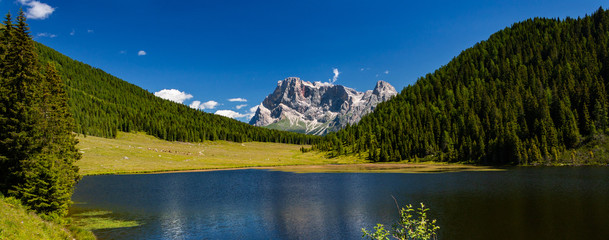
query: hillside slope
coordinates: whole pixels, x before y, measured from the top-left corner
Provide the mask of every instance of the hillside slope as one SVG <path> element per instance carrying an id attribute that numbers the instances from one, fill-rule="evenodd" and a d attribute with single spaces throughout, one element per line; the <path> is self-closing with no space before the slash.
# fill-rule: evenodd
<path id="1" fill-rule="evenodd" d="M 192 109 L 187 106 L 158 98 L 151 93 L 139 87 L 124 81 L 89 65 L 76 61 L 44 45 L 36 43 L 40 61 L 45 62 L 51 61 L 57 63 L 59 71 L 67 85 L 70 102 L 70 107 L 75 119 L 77 128 L 75 132 L 83 134 L 111 138 L 116 137 L 117 131 L 142 131 L 165 140 L 197 142 L 205 140 L 223 140 L 239 142 L 248 141 L 274 142 L 304 144 L 310 144 L 319 137 L 254 127 L 232 119 Z"/>
<path id="2" fill-rule="evenodd" d="M 374 112 L 363 118 L 358 124 L 328 136 L 314 147 L 323 150 L 333 151 L 335 155 L 358 153 L 368 153 L 368 158 L 374 161 L 392 161 L 430 157 L 443 161 L 464 161 L 489 164 L 551 164 L 563 154 L 600 135 L 606 134 L 609 130 L 607 88 L 609 77 L 609 12 L 600 8 L 595 14 L 579 19 L 530 19 L 513 25 L 492 35 L 487 41 L 483 41 L 464 51 L 445 66 L 421 78 L 389 101 L 379 104 Z"/>

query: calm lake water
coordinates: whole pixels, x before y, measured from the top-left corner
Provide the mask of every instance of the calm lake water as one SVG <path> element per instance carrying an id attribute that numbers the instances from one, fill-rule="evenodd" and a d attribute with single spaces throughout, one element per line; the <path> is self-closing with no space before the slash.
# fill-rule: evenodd
<path id="1" fill-rule="evenodd" d="M 316 173 L 300 174 L 262 170 L 244 170 L 163 174 L 87 176 L 79 183 L 73 196 L 73 211 L 102 210 L 111 211 L 114 218 L 139 221 L 143 225 L 136 227 L 99 230 L 94 232 L 100 239 L 361 239 L 361 227 L 371 229 L 377 223 L 391 224 L 398 217 L 393 195 L 402 204 L 423 202 L 431 208 L 430 215 L 438 220 L 440 227 L 440 239 L 609 239 L 609 168 L 582 167 L 564 168 L 517 168 L 499 172 L 472 172 L 417 174 L 337 173 Z"/>

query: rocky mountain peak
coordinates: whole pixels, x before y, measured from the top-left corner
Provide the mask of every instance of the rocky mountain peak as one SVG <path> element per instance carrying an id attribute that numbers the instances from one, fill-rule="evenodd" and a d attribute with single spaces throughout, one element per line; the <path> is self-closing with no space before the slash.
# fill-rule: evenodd
<path id="1" fill-rule="evenodd" d="M 304 81 L 297 77 L 289 77 L 278 82 L 276 89 L 262 102 L 254 116 L 250 121 L 252 125 L 311 134 L 323 135 L 330 131 L 336 131 L 349 124 L 353 124 L 359 121 L 362 116 L 372 111 L 379 102 L 385 101 L 397 94 L 393 86 L 384 81 L 379 81 L 373 90 L 362 92 L 340 85 L 328 83 Z"/>
<path id="2" fill-rule="evenodd" d="M 387 82 L 381 80 L 376 83 L 375 89 L 374 87 L 373 92 L 373 94 L 378 96 L 381 98 L 381 102 L 385 101 L 394 96 L 398 93 L 397 92 L 395 88 Z"/>

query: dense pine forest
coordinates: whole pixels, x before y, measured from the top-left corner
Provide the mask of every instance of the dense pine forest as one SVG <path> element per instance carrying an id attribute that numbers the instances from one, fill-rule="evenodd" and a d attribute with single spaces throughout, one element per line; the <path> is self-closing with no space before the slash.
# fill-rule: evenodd
<path id="1" fill-rule="evenodd" d="M 365 117 L 357 124 L 327 136 L 313 148 L 331 152 L 332 155 L 358 154 L 368 157 L 371 161 L 393 161 L 429 158 L 445 162 L 467 162 L 487 164 L 552 164 L 561 155 L 581 146 L 586 141 L 604 138 L 609 131 L 607 88 L 609 83 L 609 12 L 601 8 L 591 16 L 575 19 L 530 19 L 513 25 L 492 35 L 487 41 L 483 41 L 464 51 L 446 65 L 432 73 L 420 78 L 416 83 L 403 89 L 395 98 L 378 106 L 374 112 Z"/>
<path id="2" fill-rule="evenodd" d="M 252 141 L 303 144 L 309 144 L 317 141 L 320 137 L 255 127 L 236 120 L 196 110 L 184 105 L 161 99 L 149 92 L 139 87 L 124 81 L 103 71 L 72 59 L 42 44 L 36 43 L 40 62 L 55 62 L 59 73 L 66 82 L 70 108 L 76 122 L 75 132 L 82 134 L 110 138 L 115 138 L 117 131 L 142 131 L 162 139 L 172 141 L 179 141 L 198 142 L 206 140 L 224 140 L 237 142 Z"/>

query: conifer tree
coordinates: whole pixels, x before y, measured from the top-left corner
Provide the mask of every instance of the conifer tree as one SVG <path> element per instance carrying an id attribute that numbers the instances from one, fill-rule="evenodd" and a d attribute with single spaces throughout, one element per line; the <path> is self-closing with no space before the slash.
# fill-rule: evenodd
<path id="1" fill-rule="evenodd" d="M 37 122 L 36 111 L 38 97 L 36 83 L 41 77 L 38 71 L 37 59 L 24 14 L 22 10 L 17 18 L 17 24 L 13 27 L 7 24 L 3 33 L 3 39 L 10 39 L 5 45 L 5 54 L 1 64 L 0 75 L 2 82 L 2 98 L 0 124 L 0 153 L 2 164 L 2 180 L 0 191 L 5 194 L 14 186 L 23 182 L 19 175 L 23 172 L 22 166 L 24 162 L 38 151 L 40 147 L 35 145 L 37 136 L 36 126 Z M 10 21 L 10 15 L 7 15 L 7 22 Z"/>
<path id="2" fill-rule="evenodd" d="M 2 29 L 0 29 L 0 192 L 5 194 L 8 187 L 8 177 L 10 173 L 11 164 L 4 142 L 4 140 L 8 138 L 8 132 L 10 127 L 8 124 L 8 112 L 7 108 L 9 93 L 7 83 L 3 69 L 4 69 L 4 60 L 9 47 L 12 41 L 13 29 L 10 11 L 6 16 Z"/>
<path id="3" fill-rule="evenodd" d="M 74 186 L 79 179 L 78 169 L 73 163 L 81 157 L 76 148 L 77 141 L 72 133 L 73 121 L 68 109 L 67 99 L 61 79 L 53 64 L 47 64 L 45 75 L 41 82 L 41 100 L 38 110 L 39 120 L 38 125 L 40 153 L 27 161 L 23 167 L 24 173 L 21 177 L 25 180 L 15 187 L 15 194 L 31 208 L 37 211 L 49 214 L 65 215 L 71 202 L 71 197 Z"/>
<path id="4" fill-rule="evenodd" d="M 0 193 L 18 197 L 29 208 L 45 214 L 62 215 L 67 214 L 73 187 L 79 179 L 78 170 L 73 163 L 81 157 L 76 148 L 77 141 L 72 133 L 74 124 L 69 111 L 68 100 L 62 81 L 53 64 L 49 64 L 43 74 L 41 73 L 34 45 L 32 41 L 23 11 L 21 11 L 14 28 L 7 23 L 1 39 L 10 39 L 2 43 L 5 54 L 1 62 L 0 75 L 2 82 L 2 99 L 0 113 L 0 154 L 2 178 Z M 10 22 L 10 14 L 6 21 Z"/>

